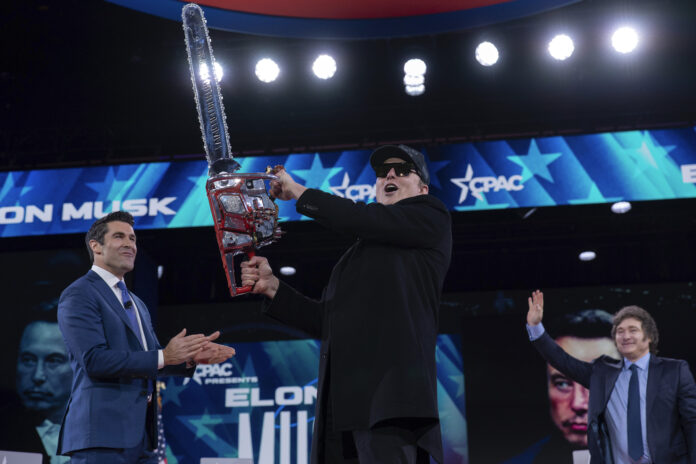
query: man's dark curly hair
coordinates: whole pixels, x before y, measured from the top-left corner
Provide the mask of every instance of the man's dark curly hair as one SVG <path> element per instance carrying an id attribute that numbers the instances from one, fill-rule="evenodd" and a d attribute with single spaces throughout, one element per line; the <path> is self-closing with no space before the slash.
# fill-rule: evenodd
<path id="1" fill-rule="evenodd" d="M 108 223 L 111 222 L 118 221 L 127 223 L 132 226 L 134 225 L 134 218 L 130 213 L 122 211 L 117 211 L 110 213 L 94 222 L 88 231 L 85 236 L 85 242 L 92 264 L 94 261 L 94 257 L 93 252 L 90 246 L 90 241 L 95 240 L 102 245 L 104 244 L 104 237 L 108 229 Z"/>

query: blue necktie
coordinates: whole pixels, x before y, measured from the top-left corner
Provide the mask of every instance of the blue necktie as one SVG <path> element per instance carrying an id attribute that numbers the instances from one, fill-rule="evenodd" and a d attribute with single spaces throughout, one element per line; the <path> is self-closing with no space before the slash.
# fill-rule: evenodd
<path id="1" fill-rule="evenodd" d="M 135 311 L 132 300 L 123 281 L 118 281 L 117 286 L 121 292 L 122 300 L 124 308 L 129 320 L 131 328 L 134 330 L 140 340 L 140 332 Z"/>
<path id="2" fill-rule="evenodd" d="M 632 372 L 629 383 L 627 407 L 627 418 L 628 452 L 630 457 L 637 462 L 644 454 L 642 435 L 640 403 L 639 381 L 638 376 L 638 366 L 633 364 L 629 367 Z"/>
<path id="3" fill-rule="evenodd" d="M 127 290 L 125 283 L 122 281 L 118 281 L 116 286 L 120 289 L 124 308 L 130 322 L 131 327 L 135 332 L 137 334 L 138 338 L 144 346 L 143 340 L 141 338 L 140 331 L 136 316 L 134 307 L 133 302 Z M 147 379 L 147 384 L 148 392 L 152 393 L 153 389 L 153 383 L 151 379 Z"/>

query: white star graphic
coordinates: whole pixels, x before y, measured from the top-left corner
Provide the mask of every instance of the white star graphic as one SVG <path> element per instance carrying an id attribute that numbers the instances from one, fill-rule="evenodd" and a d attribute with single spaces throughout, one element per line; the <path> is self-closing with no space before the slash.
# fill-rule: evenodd
<path id="1" fill-rule="evenodd" d="M 454 178 L 449 180 L 456 185 L 461 188 L 461 191 L 458 203 L 461 204 L 466 198 L 468 194 L 469 190 L 468 183 L 472 180 L 473 176 L 473 170 L 472 165 L 468 164 L 466 172 L 465 177 L 461 178 Z M 483 197 L 481 192 L 476 192 L 472 191 L 472 196 L 473 196 L 482 201 L 483 201 Z"/>
<path id="2" fill-rule="evenodd" d="M 344 174 L 343 180 L 340 186 L 333 187 L 331 186 L 329 187 L 333 194 L 334 194 L 340 197 L 345 198 L 345 189 L 349 186 L 350 180 L 349 175 L 346 171 Z"/>

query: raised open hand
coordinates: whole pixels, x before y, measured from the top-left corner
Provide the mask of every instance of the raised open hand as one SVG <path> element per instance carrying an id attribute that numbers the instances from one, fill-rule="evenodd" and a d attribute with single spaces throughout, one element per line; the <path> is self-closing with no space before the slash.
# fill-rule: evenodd
<path id="1" fill-rule="evenodd" d="M 537 290 L 532 293 L 532 296 L 528 298 L 529 309 L 527 315 L 527 324 L 531 326 L 537 325 L 542 321 L 543 315 L 543 305 L 544 307 L 543 293 L 539 290 Z"/>

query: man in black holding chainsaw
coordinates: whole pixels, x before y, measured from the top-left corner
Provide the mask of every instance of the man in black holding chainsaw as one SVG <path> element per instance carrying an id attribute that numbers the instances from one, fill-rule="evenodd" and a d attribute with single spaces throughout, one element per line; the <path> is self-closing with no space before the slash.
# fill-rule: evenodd
<path id="1" fill-rule="evenodd" d="M 275 277 L 267 260 L 258 256 L 242 264 L 242 285 L 253 285 L 253 292 L 265 295 L 264 312 L 277 320 L 300 329 L 321 340 L 317 409 L 311 456 L 311 463 L 429 463 L 429 455 L 441 464 L 443 455 L 437 404 L 437 383 L 435 354 L 440 296 L 451 255 L 451 218 L 443 203 L 429 194 L 429 174 L 423 155 L 409 146 L 381 146 L 371 154 L 370 162 L 376 173 L 376 203 L 367 204 L 342 198 L 297 184 L 284 169 L 277 173 L 278 180 L 271 183 L 271 194 L 281 200 L 297 199 L 297 211 L 316 220 L 334 231 L 354 235 L 357 239 L 335 266 L 321 300 L 308 299 Z"/>

